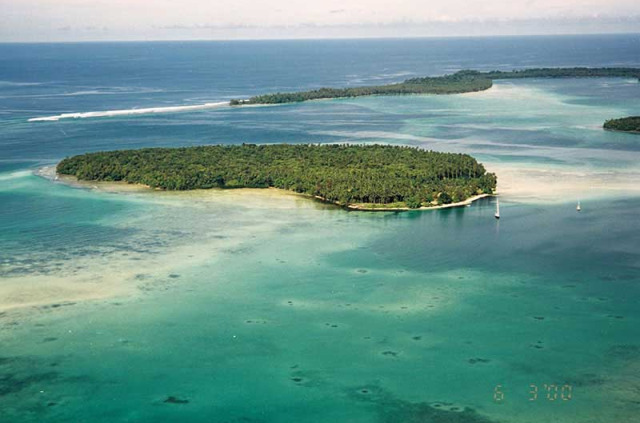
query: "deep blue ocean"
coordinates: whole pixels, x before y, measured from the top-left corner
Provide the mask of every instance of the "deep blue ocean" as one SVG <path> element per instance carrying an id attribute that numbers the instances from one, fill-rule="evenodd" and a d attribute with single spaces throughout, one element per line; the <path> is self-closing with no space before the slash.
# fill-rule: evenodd
<path id="1" fill-rule="evenodd" d="M 640 83 L 624 78 L 500 80 L 487 92 L 446 96 L 367 97 L 264 107 L 180 109 L 265 93 L 379 84 L 467 69 L 483 70 L 581 66 L 640 67 L 640 35 L 350 40 L 0 44 L 0 422 L 471 422 L 637 422 L 640 408 L 640 135 L 602 131 L 605 119 L 640 114 Z M 502 219 L 494 220 L 494 197 L 460 209 L 403 213 L 351 212 L 273 190 L 236 191 L 152 192 L 132 186 L 75 183 L 56 179 L 53 167 L 61 158 L 93 150 L 240 143 L 386 143 L 473 154 L 497 175 Z"/>

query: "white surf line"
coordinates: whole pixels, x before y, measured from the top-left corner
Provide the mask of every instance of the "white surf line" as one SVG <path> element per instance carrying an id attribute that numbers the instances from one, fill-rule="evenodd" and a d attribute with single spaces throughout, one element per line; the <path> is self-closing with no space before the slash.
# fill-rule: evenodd
<path id="1" fill-rule="evenodd" d="M 22 171 L 17 171 L 5 173 L 0 173 L 0 181 L 5 181 L 23 178 L 31 175 L 34 173 L 30 170 L 20 170 Z"/>
<path id="2" fill-rule="evenodd" d="M 187 111 L 208 109 L 229 106 L 229 102 L 218 102 L 216 103 L 207 103 L 199 105 L 158 107 L 137 109 L 116 110 L 106 111 L 99 111 L 76 113 L 67 113 L 54 116 L 38 117 L 28 119 L 28 122 L 57 121 L 63 119 L 78 119 L 85 118 L 108 117 L 149 114 L 166 113 Z"/>

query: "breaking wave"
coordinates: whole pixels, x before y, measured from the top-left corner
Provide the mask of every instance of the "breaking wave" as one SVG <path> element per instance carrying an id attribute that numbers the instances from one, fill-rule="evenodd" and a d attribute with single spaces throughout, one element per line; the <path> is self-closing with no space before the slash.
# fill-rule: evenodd
<path id="1" fill-rule="evenodd" d="M 0 173 L 0 181 L 6 181 L 11 180 L 18 179 L 30 176 L 34 173 L 33 172 L 29 170 L 20 170 L 22 171 L 17 171 L 5 173 Z"/>
<path id="2" fill-rule="evenodd" d="M 28 119 L 29 122 L 56 121 L 63 119 L 76 119 L 87 118 L 110 117 L 125 116 L 147 114 L 153 114 L 179 112 L 208 109 L 228 106 L 229 102 L 218 102 L 216 103 L 207 103 L 199 105 L 179 106 L 157 107 L 150 108 L 132 109 L 121 110 L 101 111 L 74 113 L 66 113 L 53 116 L 37 117 Z"/>

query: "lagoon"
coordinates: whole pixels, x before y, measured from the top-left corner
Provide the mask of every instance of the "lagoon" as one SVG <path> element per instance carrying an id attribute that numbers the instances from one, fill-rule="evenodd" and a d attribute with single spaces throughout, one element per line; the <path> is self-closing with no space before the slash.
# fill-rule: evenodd
<path id="1" fill-rule="evenodd" d="M 300 55 L 305 42 L 231 43 L 100 44 L 88 57 L 85 45 L 0 46 L 9 61 L 0 72 L 2 102 L 0 176 L 0 422 L 230 421 L 303 422 L 489 421 L 632 422 L 638 414 L 638 337 L 640 280 L 638 234 L 640 146 L 635 135 L 602 131 L 601 123 L 611 117 L 631 115 L 640 105 L 638 81 L 619 79 L 502 81 L 486 92 L 451 96 L 377 97 L 327 101 L 266 108 L 188 110 L 177 113 L 28 122 L 29 118 L 67 113 L 216 102 L 285 85 L 308 89 L 320 80 L 324 85 L 365 84 L 377 79 L 388 81 L 465 67 L 489 69 L 547 65 L 638 66 L 637 36 L 463 40 L 412 40 L 410 46 L 432 54 L 410 55 L 401 41 L 312 42 L 328 59 L 313 75 L 280 68 L 237 74 L 211 64 L 211 56 L 230 66 L 243 61 L 242 51 Z M 374 213 L 341 210 L 292 195 L 261 191 L 247 197 L 235 191 L 149 192 L 72 187 L 39 171 L 69 155 L 107 149 L 246 142 L 381 142 L 472 154 L 498 175 L 502 219 L 494 221 L 494 199 L 483 199 L 466 208 L 432 212 Z M 552 385 L 572 387 L 572 400 L 554 399 Z M 472 49 L 479 42 L 491 55 L 454 55 L 455 49 Z M 148 56 L 146 63 L 118 61 L 124 53 Z M 175 73 L 188 68 L 199 70 L 174 85 Z M 90 74 L 82 64 L 89 57 L 101 66 Z M 36 63 L 29 74 L 17 75 L 12 68 Z M 56 57 L 63 57 L 74 66 L 56 69 Z M 530 402 L 532 385 L 539 389 L 538 399 Z M 380 61 L 380 51 L 395 51 Z M 497 385 L 505 398 L 496 402 Z M 308 69 L 303 55 L 299 69 Z"/>

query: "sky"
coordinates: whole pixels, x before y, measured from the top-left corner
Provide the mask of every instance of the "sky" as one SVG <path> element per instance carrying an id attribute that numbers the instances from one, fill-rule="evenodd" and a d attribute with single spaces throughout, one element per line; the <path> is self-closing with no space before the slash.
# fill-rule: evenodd
<path id="1" fill-rule="evenodd" d="M 640 0 L 320 0 L 29 0 L 0 0 L 0 42 L 141 40 L 326 38 L 512 35 L 602 33 L 640 33 Z"/>

